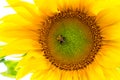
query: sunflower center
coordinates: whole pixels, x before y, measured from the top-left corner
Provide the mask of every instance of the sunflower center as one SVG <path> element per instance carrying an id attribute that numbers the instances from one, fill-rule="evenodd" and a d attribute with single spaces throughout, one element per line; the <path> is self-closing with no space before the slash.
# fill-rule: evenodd
<path id="1" fill-rule="evenodd" d="M 59 21 L 53 25 L 49 33 L 48 40 L 48 44 L 49 48 L 52 53 L 53 56 L 65 63 L 77 62 L 78 60 L 78 58 L 83 57 L 85 55 L 92 44 L 92 36 L 90 39 L 90 35 L 88 38 L 88 34 L 85 32 L 88 32 L 87 28 L 84 27 L 87 27 L 81 24 L 83 23 L 81 23 L 76 19 L 64 19 L 60 21 Z"/>
<path id="2" fill-rule="evenodd" d="M 95 20 L 95 16 L 89 16 L 89 15 L 78 10 L 77 11 L 69 10 L 65 10 L 67 11 L 62 11 L 59 13 L 55 14 L 52 16 L 48 17 L 46 21 L 43 24 L 44 27 L 43 28 L 40 32 L 41 36 L 40 42 L 42 45 L 44 53 L 44 55 L 52 64 L 60 69 L 65 70 L 76 70 L 85 68 L 88 65 L 94 61 L 94 58 L 97 53 L 101 47 L 102 38 L 100 32 L 99 26 L 97 26 Z"/>

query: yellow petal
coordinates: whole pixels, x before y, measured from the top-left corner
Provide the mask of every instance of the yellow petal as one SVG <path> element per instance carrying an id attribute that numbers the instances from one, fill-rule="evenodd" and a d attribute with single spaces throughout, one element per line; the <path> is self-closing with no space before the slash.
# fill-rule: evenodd
<path id="1" fill-rule="evenodd" d="M 63 71 L 61 75 L 61 80 L 73 80 L 73 74 L 72 76 L 73 71 Z M 77 76 L 77 75 L 76 74 L 76 76 Z"/>
<path id="2" fill-rule="evenodd" d="M 59 69 L 58 69 L 54 67 L 54 68 L 49 69 L 48 71 L 43 73 L 44 76 L 42 76 L 36 79 L 39 80 L 54 80 L 52 79 L 56 80 L 60 80 L 60 77 L 62 77 Z M 34 78 L 33 80 L 35 80 Z M 41 75 L 42 75 L 42 74 L 41 73 Z"/>
<path id="3" fill-rule="evenodd" d="M 81 74 L 77 71 L 73 71 L 72 76 L 73 76 L 73 80 L 81 80 L 81 77 L 79 75 Z"/>
<path id="4" fill-rule="evenodd" d="M 106 80 L 106 76 L 104 74 L 103 68 L 95 61 L 91 64 L 85 69 L 88 75 L 88 79 L 91 80 Z"/>
<path id="5" fill-rule="evenodd" d="M 105 76 L 110 76 L 106 78 L 108 79 L 105 80 L 117 80 L 115 79 L 120 80 L 120 74 L 119 70 L 118 70 L 115 68 L 111 69 L 104 69 L 104 72 Z"/>
<path id="6" fill-rule="evenodd" d="M 88 80 L 88 77 L 86 69 L 82 69 L 84 70 L 79 70 L 78 72 L 79 74 L 78 73 L 80 80 Z"/>
<path id="7" fill-rule="evenodd" d="M 120 14 L 119 16 L 120 13 L 119 8 L 120 10 L 120 6 L 118 7 L 116 7 L 103 10 L 98 13 L 96 21 L 97 21 L 97 24 L 102 28 L 100 29 L 109 28 L 111 26 L 113 26 L 119 22 L 120 20 Z"/>
<path id="8" fill-rule="evenodd" d="M 34 0 L 35 3 L 41 12 L 45 15 L 51 15 L 51 13 L 58 12 L 57 10 L 57 6 L 56 2 L 58 1 L 54 0 L 44 0 L 38 1 L 40 0 Z"/>
<path id="9" fill-rule="evenodd" d="M 34 4 L 31 4 L 27 2 L 24 2 L 20 0 L 7 0 L 7 1 L 10 5 L 17 13 L 18 14 L 29 21 L 36 23 L 36 22 L 39 22 L 39 19 L 41 19 L 39 18 L 40 17 L 40 13 L 38 9 Z M 39 19 L 38 19 L 39 18 Z"/>
<path id="10" fill-rule="evenodd" d="M 112 7 L 119 6 L 120 5 L 120 1 L 118 0 L 95 0 L 93 4 L 92 2 L 93 7 L 92 5 L 91 11 L 95 14 L 97 14 L 101 11 L 105 9 L 111 8 Z"/>
<path id="11" fill-rule="evenodd" d="M 7 23 L 12 23 L 17 24 L 22 26 L 23 25 L 27 25 L 32 23 L 28 21 L 24 18 L 17 14 L 11 14 L 9 15 L 8 15 L 0 19 L 0 20 L 4 22 L 5 25 L 5 21 Z M 7 24 L 6 26 L 8 26 Z M 9 24 L 9 26 L 10 26 L 10 25 Z"/>
<path id="12" fill-rule="evenodd" d="M 41 71 L 48 70 L 50 65 L 48 64 L 45 58 L 42 54 L 38 54 L 39 56 L 39 58 L 37 58 L 31 54 L 37 54 L 35 52 L 31 51 L 32 52 L 28 52 L 28 53 L 19 63 L 16 68 L 16 70 L 18 70 L 17 80 L 18 79 L 19 79 L 23 77 L 29 73 L 32 73 L 38 71 L 36 72 L 40 71 L 43 72 Z M 35 76 L 34 77 L 35 79 Z"/>
<path id="13" fill-rule="evenodd" d="M 38 47 L 39 45 L 38 43 L 32 40 L 23 39 L 23 40 L 16 40 L 4 46 L 1 47 L 2 50 L 0 51 L 0 56 L 6 56 L 6 55 L 10 55 L 10 54 L 19 54 L 22 53 L 23 54 L 31 50 L 37 50 L 40 49 L 40 47 Z M 36 46 L 35 46 L 36 45 Z M 37 45 L 38 45 L 38 46 Z M 36 46 L 37 46 L 37 47 Z"/>
<path id="14" fill-rule="evenodd" d="M 119 50 L 120 48 L 113 46 L 104 46 L 102 50 L 101 48 L 101 51 L 97 54 L 95 59 L 98 63 L 100 65 L 103 67 L 108 68 L 113 68 L 117 67 L 120 63 L 120 58 L 119 57 L 120 55 Z"/>

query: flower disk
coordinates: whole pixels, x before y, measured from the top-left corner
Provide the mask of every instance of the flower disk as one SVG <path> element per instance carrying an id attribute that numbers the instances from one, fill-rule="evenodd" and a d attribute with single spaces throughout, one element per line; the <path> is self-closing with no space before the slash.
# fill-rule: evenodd
<path id="1" fill-rule="evenodd" d="M 40 32 L 41 36 L 40 37 L 40 41 L 39 41 L 43 48 L 44 54 L 45 57 L 54 65 L 62 70 L 75 70 L 82 69 L 88 65 L 93 61 L 95 56 L 101 47 L 102 45 L 102 37 L 101 35 L 99 25 L 98 27 L 95 21 L 96 16 L 89 16 L 89 14 L 87 14 L 87 12 L 79 10 L 67 9 L 63 11 L 58 12 L 60 13 L 55 14 L 52 16 L 48 16 L 45 22 L 43 22 L 43 28 Z"/>

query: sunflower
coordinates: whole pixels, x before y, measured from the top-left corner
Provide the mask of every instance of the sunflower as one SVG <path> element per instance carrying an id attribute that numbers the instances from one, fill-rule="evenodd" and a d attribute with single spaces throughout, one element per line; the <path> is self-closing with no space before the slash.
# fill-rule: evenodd
<path id="1" fill-rule="evenodd" d="M 29 3 L 23 0 L 6 0 L 10 5 L 6 7 L 12 7 L 16 12 L 16 14 L 10 14 L 6 16 L 1 19 L 0 28 L 0 41 L 5 42 L 7 45 L 1 46 L 2 50 L 0 52 L 0 56 L 4 56 L 12 54 L 22 54 L 26 53 L 22 59 L 17 66 L 16 69 L 18 72 L 16 79 L 19 80 L 23 77 L 29 73 L 32 73 L 31 80 L 120 80 L 120 71 L 119 69 L 120 61 L 120 11 L 119 0 L 33 0 L 35 4 Z"/>

